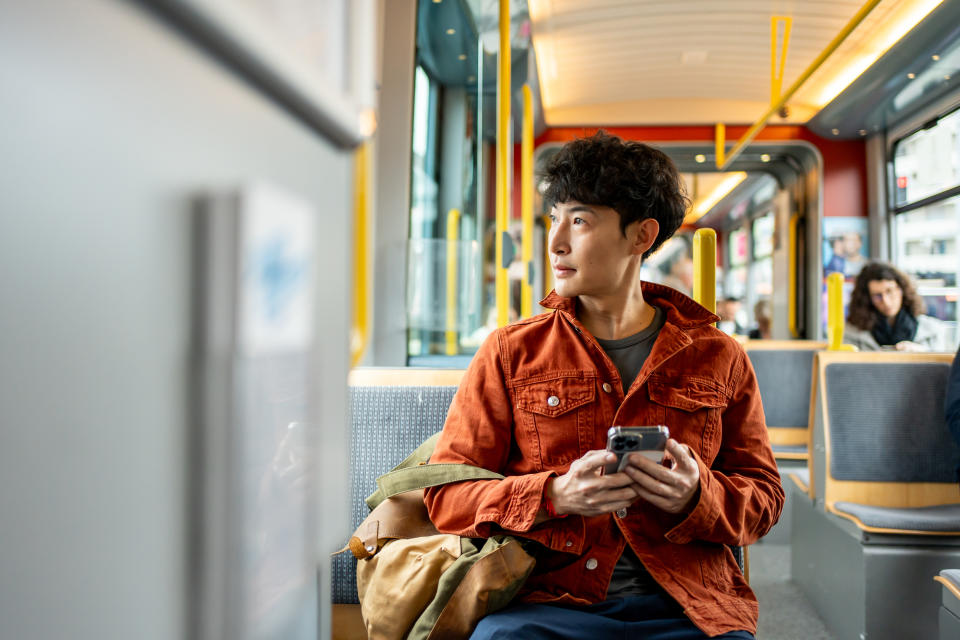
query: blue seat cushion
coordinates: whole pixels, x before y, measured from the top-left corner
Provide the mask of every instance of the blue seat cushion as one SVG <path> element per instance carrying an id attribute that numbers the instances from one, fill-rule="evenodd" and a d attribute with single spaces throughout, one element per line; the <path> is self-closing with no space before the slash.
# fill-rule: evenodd
<path id="1" fill-rule="evenodd" d="M 847 502 L 837 502 L 833 505 L 836 510 L 853 516 L 865 525 L 871 527 L 904 531 L 945 532 L 955 532 L 960 536 L 960 504 L 943 505 L 927 507 L 905 508 L 880 507 Z"/>

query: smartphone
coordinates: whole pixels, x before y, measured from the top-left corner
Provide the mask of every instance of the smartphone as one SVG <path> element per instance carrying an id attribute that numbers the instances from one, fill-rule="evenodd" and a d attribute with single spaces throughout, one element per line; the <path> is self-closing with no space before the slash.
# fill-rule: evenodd
<path id="1" fill-rule="evenodd" d="M 659 463 L 663 460 L 666 444 L 669 437 L 669 428 L 660 424 L 660 426 L 613 426 L 608 431 L 607 450 L 617 454 L 617 459 L 605 465 L 603 474 L 612 474 L 623 470 L 627 463 L 626 454 L 634 452 L 642 453 L 646 457 Z"/>

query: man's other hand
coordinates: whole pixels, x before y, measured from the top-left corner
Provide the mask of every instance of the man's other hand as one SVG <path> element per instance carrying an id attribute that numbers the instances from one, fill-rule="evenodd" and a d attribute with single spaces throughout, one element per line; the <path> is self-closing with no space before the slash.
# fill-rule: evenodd
<path id="1" fill-rule="evenodd" d="M 558 514 L 573 514 L 585 516 L 595 516 L 613 512 L 627 507 L 635 501 L 639 495 L 632 479 L 623 473 L 617 473 L 606 476 L 600 474 L 604 463 L 616 460 L 615 454 L 602 450 L 592 450 L 572 463 L 567 473 L 557 478 L 548 485 L 547 494 Z"/>
<path id="2" fill-rule="evenodd" d="M 634 483 L 637 494 L 651 504 L 670 513 L 681 513 L 690 511 L 699 491 L 699 467 L 688 446 L 671 439 L 667 443 L 665 460 L 668 466 L 661 465 L 638 453 L 628 454 L 628 464 L 621 475 L 627 475 Z"/>

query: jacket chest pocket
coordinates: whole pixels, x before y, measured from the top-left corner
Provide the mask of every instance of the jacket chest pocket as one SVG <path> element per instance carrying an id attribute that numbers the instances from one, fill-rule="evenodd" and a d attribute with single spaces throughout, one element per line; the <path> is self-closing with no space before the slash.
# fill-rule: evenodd
<path id="1" fill-rule="evenodd" d="M 516 389 L 517 414 L 516 421 L 521 432 L 518 436 L 517 441 L 524 454 L 535 461 L 540 469 L 566 465 L 582 455 L 585 441 L 581 434 L 591 432 L 596 394 L 596 381 L 592 378 L 557 377 L 553 379 L 520 385 Z"/>
<path id="2" fill-rule="evenodd" d="M 694 448 L 709 467 L 720 448 L 720 413 L 726 405 L 726 398 L 718 386 L 703 380 L 652 378 L 648 383 L 649 399 L 661 414 L 663 424 L 669 427 L 671 437 Z"/>

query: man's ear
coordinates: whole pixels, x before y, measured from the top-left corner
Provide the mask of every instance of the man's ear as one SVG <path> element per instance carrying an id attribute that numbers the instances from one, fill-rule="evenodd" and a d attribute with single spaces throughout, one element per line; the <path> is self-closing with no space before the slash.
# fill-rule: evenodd
<path id="1" fill-rule="evenodd" d="M 646 253 L 655 242 L 659 233 L 659 222 L 654 218 L 649 218 L 633 223 L 636 226 L 633 247 L 633 253 L 640 255 Z"/>

